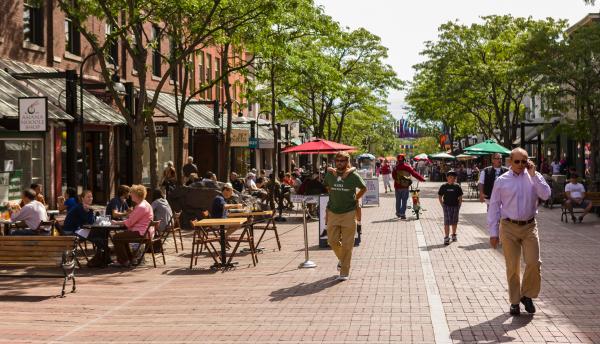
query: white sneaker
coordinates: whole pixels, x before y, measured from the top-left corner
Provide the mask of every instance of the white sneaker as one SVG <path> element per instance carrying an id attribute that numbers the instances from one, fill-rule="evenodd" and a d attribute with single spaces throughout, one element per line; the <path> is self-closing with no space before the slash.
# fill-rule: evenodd
<path id="1" fill-rule="evenodd" d="M 341 261 L 339 261 L 337 267 L 337 271 L 340 271 L 341 269 Z"/>
<path id="2" fill-rule="evenodd" d="M 349 277 L 345 275 L 340 275 L 338 279 L 338 280 L 343 281 L 345 281 L 349 279 Z"/>

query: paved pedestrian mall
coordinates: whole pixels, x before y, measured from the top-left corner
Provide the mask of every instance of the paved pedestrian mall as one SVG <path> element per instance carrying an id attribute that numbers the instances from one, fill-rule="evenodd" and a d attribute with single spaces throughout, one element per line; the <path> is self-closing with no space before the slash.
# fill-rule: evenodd
<path id="1" fill-rule="evenodd" d="M 306 270 L 296 268 L 304 259 L 303 235 L 300 218 L 293 213 L 289 221 L 278 227 L 283 248 L 280 252 L 270 232 L 262 242 L 265 252 L 259 255 L 259 265 L 253 268 L 251 257 L 246 252 L 235 257 L 240 267 L 226 272 L 209 269 L 213 259 L 202 255 L 193 271 L 189 269 L 192 231 L 186 233 L 183 252 L 176 253 L 172 244 L 167 245 L 167 266 L 147 264 L 131 269 L 76 270 L 77 292 L 58 299 L 62 285 L 61 279 L 4 277 L 0 279 L 0 342 L 25 343 L 97 342 L 126 343 L 150 342 L 163 343 L 424 343 L 568 342 L 600 343 L 600 218 L 591 213 L 579 224 L 560 222 L 560 207 L 552 209 L 541 208 L 537 217 L 542 251 L 542 292 L 535 301 L 538 310 L 535 315 L 510 316 L 503 253 L 489 246 L 485 205 L 466 197 L 461 210 L 457 242 L 443 246 L 443 215 L 436 195 L 441 183 L 421 183 L 421 203 L 426 210 L 419 221 L 409 215 L 407 221 L 398 221 L 394 215 L 395 198 L 392 193 L 380 194 L 381 206 L 363 208 L 363 243 L 354 249 L 350 281 L 337 282 L 336 261 L 332 250 L 318 248 L 317 221 L 308 222 L 310 258 L 319 267 Z M 60 269 L 31 269 L 27 270 L 0 270 L 0 274 L 61 274 Z"/>

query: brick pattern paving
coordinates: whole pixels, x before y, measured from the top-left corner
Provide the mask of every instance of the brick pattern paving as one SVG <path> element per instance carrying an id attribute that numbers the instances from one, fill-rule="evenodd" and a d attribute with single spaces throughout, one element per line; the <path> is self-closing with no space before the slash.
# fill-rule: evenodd
<path id="1" fill-rule="evenodd" d="M 239 268 L 225 272 L 208 269 L 213 259 L 201 255 L 197 267 L 190 271 L 189 262 L 191 233 L 186 234 L 185 250 L 176 254 L 172 245 L 167 246 L 168 259 L 166 267 L 159 263 L 157 270 L 148 264 L 132 269 L 76 270 L 78 292 L 63 299 L 57 298 L 62 282 L 58 279 L 34 278 L 0 278 L 0 342 L 29 342 L 33 343 L 92 342 L 136 343 L 140 342 L 199 343 L 435 343 L 435 335 L 414 220 L 400 221 L 394 217 L 394 195 L 381 193 L 381 207 L 366 207 L 363 212 L 363 239 L 361 245 L 355 248 L 349 282 L 337 282 L 336 260 L 331 250 L 318 248 L 317 221 L 309 223 L 310 259 L 319 265 L 315 269 L 301 270 L 296 267 L 304 260 L 303 237 L 300 221 L 293 214 L 288 223 L 279 226 L 283 250 L 279 252 L 270 232 L 260 245 L 267 249 L 259 256 L 259 264 L 253 268 L 249 254 L 238 254 Z M 600 342 L 600 314 L 598 252 L 600 219 L 591 213 L 582 224 L 560 223 L 560 210 L 540 209 L 539 223 L 542 249 L 543 275 L 542 293 L 537 301 L 538 313 L 534 316 L 509 317 L 504 262 L 501 250 L 493 251 L 489 246 L 484 204 L 467 201 L 463 204 L 458 232 L 459 241 L 445 248 L 443 243 L 442 213 L 436 195 L 440 183 L 426 183 L 422 185 L 421 201 L 426 211 L 419 220 L 453 342 Z M 59 269 L 3 269 L 0 274 L 60 274 Z"/>

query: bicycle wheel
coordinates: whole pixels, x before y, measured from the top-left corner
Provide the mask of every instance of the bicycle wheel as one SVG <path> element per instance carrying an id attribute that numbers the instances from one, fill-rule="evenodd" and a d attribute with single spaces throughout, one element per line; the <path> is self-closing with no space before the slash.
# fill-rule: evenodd
<path id="1" fill-rule="evenodd" d="M 417 211 L 415 214 L 416 216 L 417 221 L 419 218 L 420 211 Z"/>

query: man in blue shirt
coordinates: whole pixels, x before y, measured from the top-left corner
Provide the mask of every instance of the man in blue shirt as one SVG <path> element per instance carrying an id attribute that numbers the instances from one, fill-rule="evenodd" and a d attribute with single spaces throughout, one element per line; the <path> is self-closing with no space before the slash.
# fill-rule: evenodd
<path id="1" fill-rule="evenodd" d="M 134 209 L 129 207 L 126 200 L 129 199 L 130 187 L 125 185 L 120 185 L 117 191 L 117 196 L 110 200 L 107 206 L 106 211 L 106 216 L 111 216 L 112 219 L 118 221 L 123 221 L 122 216 L 129 215 L 132 211 Z"/>
<path id="2" fill-rule="evenodd" d="M 234 208 L 242 209 L 244 205 L 240 204 L 227 204 L 226 200 L 232 196 L 233 190 L 232 186 L 224 183 L 221 193 L 216 196 L 213 202 L 212 206 L 211 215 L 213 219 L 223 218 L 227 218 L 229 209 L 236 209 Z M 226 237 L 237 230 L 241 226 L 226 226 L 228 229 L 225 234 Z M 217 228 L 220 226 L 213 226 L 213 228 Z"/>

